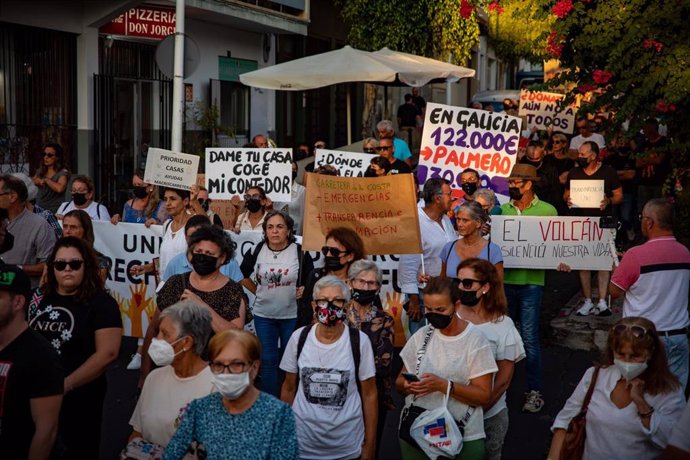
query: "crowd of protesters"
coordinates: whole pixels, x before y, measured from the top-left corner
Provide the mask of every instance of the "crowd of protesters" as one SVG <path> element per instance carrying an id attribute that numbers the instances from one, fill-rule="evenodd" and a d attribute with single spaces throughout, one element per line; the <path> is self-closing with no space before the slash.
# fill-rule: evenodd
<path id="1" fill-rule="evenodd" d="M 684 394 L 688 378 L 688 289 L 690 282 L 690 252 L 673 238 L 673 205 L 662 197 L 662 186 L 671 169 L 657 122 L 649 119 L 642 134 L 631 140 L 601 135 L 592 119 L 580 118 L 573 139 L 561 132 L 531 132 L 508 179 L 509 200 L 501 205 L 475 169 L 462 171 L 460 198 L 445 179 L 429 178 L 419 191 L 418 213 L 423 254 L 400 256 L 399 280 L 411 334 L 402 349 L 394 350 L 394 319 L 381 307 L 382 272 L 365 253 L 365 244 L 356 232 L 343 227 L 329 230 L 322 251 L 325 266 L 317 269 L 296 238 L 302 231 L 305 185 L 293 186 L 291 202 L 274 204 L 260 186 L 231 201 L 234 212 L 225 232 L 204 188 L 158 190 L 137 171 L 132 178 L 132 196 L 113 217 L 97 199 L 93 182 L 86 176 L 69 177 L 59 144 L 47 144 L 35 177 L 0 175 L 0 424 L 0 456 L 13 459 L 98 458 L 107 368 L 118 357 L 123 327 L 118 305 L 105 288 L 110 256 L 95 251 L 92 220 L 163 226 L 159 262 L 130 267 L 132 277 L 152 273 L 162 282 L 157 291 L 157 309 L 129 369 L 139 369 L 141 393 L 130 421 L 133 430 L 120 458 L 295 459 L 362 459 L 389 458 L 380 448 L 394 390 L 406 398 L 398 425 L 403 459 L 422 459 L 430 455 L 413 434 L 416 418 L 445 404 L 462 434 L 463 445 L 455 459 L 499 459 L 509 427 L 506 397 L 516 363 L 525 358 L 528 390 L 521 410 L 537 414 L 544 407 L 539 322 L 545 270 L 504 267 L 501 249 L 486 238 L 494 214 L 554 217 L 558 215 L 614 216 L 621 223 L 616 242 L 623 256 L 619 267 L 596 273 L 597 301 L 593 298 L 592 273 L 579 271 L 584 300 L 574 315 L 612 315 L 607 295 L 624 298 L 623 318 L 611 327 L 602 363 L 588 370 L 554 422 L 550 459 L 565 458 L 570 423 L 587 407 L 585 458 L 660 458 L 690 458 L 690 412 Z M 415 93 L 399 110 L 397 119 L 404 138 L 396 136 L 392 122 L 384 120 L 377 127 L 379 138 L 364 139 L 363 151 L 375 155 L 365 176 L 413 173 L 416 157 L 409 147 L 423 122 L 424 100 Z M 569 185 L 576 179 L 603 179 L 605 195 L 597 209 L 572 208 Z M 263 240 L 237 264 L 232 233 L 263 231 Z M 312 153 L 308 144 L 300 144 L 294 158 L 308 159 Z M 266 148 L 271 140 L 257 134 L 251 146 Z M 315 173 L 338 175 L 337 167 L 320 166 Z M 403 368 L 395 375 L 393 361 L 398 352 Z"/>

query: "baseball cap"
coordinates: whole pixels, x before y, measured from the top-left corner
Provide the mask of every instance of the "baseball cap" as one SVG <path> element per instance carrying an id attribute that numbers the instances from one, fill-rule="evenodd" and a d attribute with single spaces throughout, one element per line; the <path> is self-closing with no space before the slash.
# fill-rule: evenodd
<path id="1" fill-rule="evenodd" d="M 0 290 L 2 290 L 17 294 L 23 295 L 27 298 L 31 295 L 31 283 L 30 279 L 26 273 L 15 265 L 2 264 L 0 267 Z"/>

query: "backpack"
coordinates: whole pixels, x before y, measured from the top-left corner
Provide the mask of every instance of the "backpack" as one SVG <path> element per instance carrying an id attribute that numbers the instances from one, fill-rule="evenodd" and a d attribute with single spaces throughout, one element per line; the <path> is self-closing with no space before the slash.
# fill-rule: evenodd
<path id="1" fill-rule="evenodd" d="M 358 392 L 361 394 L 361 384 L 359 378 L 359 370 L 361 358 L 360 347 L 360 337 L 359 330 L 348 326 L 346 326 L 348 330 L 350 338 L 350 345 L 355 367 L 355 378 Z M 309 333 L 313 325 L 312 323 L 303 328 L 300 334 L 297 345 L 296 361 L 297 363 L 303 349 Z"/>

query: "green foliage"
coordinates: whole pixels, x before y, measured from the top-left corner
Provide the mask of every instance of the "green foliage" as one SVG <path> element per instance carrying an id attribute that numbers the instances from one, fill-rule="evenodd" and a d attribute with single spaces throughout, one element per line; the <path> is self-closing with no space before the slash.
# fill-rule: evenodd
<path id="1" fill-rule="evenodd" d="M 555 17 L 547 13 L 536 0 L 505 0 L 500 4 L 504 10 L 502 14 L 495 11 L 489 12 L 489 43 L 501 59 L 516 63 L 522 58 L 536 64 L 548 58 L 544 44 Z"/>
<path id="2" fill-rule="evenodd" d="M 187 124 L 192 124 L 195 130 L 186 130 L 183 141 L 183 149 L 185 153 L 195 154 L 201 157 L 201 165 L 205 164 L 203 160 L 205 152 L 205 148 L 217 146 L 217 135 L 222 134 L 234 137 L 234 128 L 221 126 L 218 122 L 220 115 L 219 107 L 215 104 L 209 106 L 201 100 L 196 100 L 186 111 L 186 118 Z"/>

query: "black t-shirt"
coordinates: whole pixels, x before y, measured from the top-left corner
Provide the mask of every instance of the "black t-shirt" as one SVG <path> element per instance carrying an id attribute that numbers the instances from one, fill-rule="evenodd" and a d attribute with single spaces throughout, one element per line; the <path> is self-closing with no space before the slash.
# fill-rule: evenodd
<path id="1" fill-rule="evenodd" d="M 616 171 L 612 167 L 602 164 L 598 170 L 591 175 L 587 175 L 584 171 L 584 168 L 578 167 L 574 168 L 569 172 L 566 187 L 569 191 L 571 180 L 604 180 L 604 195 L 609 198 L 613 195 L 612 191 L 622 187 Z M 577 216 L 603 216 L 612 214 L 611 204 L 603 211 L 598 208 L 570 208 L 570 215 Z"/>
<path id="2" fill-rule="evenodd" d="M 534 192 L 540 200 L 544 201 L 558 208 L 558 203 L 562 201 L 563 194 L 557 171 L 556 166 L 550 159 L 551 157 L 544 157 L 542 161 L 538 165 L 532 162 L 531 163 L 525 155 L 518 163 L 534 165 L 537 169 L 537 174 L 540 180 L 533 182 L 533 186 Z"/>
<path id="3" fill-rule="evenodd" d="M 413 102 L 415 106 L 419 109 L 420 113 L 424 111 L 427 105 L 425 99 L 421 96 L 413 96 Z"/>
<path id="4" fill-rule="evenodd" d="M 656 154 L 665 155 L 660 164 L 655 165 L 651 168 L 643 167 L 637 169 L 636 181 L 639 185 L 654 186 L 662 186 L 671 172 L 671 164 L 669 152 L 663 152 L 668 142 L 666 137 L 661 136 L 655 143 L 647 141 L 644 147 L 643 157 Z M 649 170 L 653 171 L 650 175 L 648 172 Z"/>
<path id="5" fill-rule="evenodd" d="M 421 114 L 416 105 L 406 103 L 399 106 L 397 113 L 397 117 L 400 118 L 400 127 L 416 127 L 416 117 Z"/>
<path id="6" fill-rule="evenodd" d="M 398 159 L 394 159 L 396 160 L 391 164 L 391 168 L 389 172 L 389 174 L 401 174 L 410 173 L 412 172 L 410 166 L 406 163 L 405 162 Z"/>
<path id="7" fill-rule="evenodd" d="M 630 158 L 630 152 L 626 150 L 627 151 L 615 151 L 604 159 L 604 163 L 610 166 L 618 172 L 632 170 L 636 170 L 634 159 Z M 634 193 L 636 189 L 636 182 L 634 178 L 629 180 L 620 180 L 624 193 Z"/>
<path id="8" fill-rule="evenodd" d="M 119 308 L 117 303 L 106 291 L 100 291 L 92 298 L 87 301 L 80 301 L 74 296 L 64 296 L 57 294 L 49 296 L 35 295 L 29 307 L 29 323 L 31 327 L 45 337 L 59 354 L 64 368 L 65 374 L 69 375 L 83 364 L 95 351 L 95 330 L 110 328 L 122 328 L 122 322 Z M 101 378 L 106 379 L 104 374 Z"/>
<path id="9" fill-rule="evenodd" d="M 35 430 L 30 404 L 31 399 L 63 394 L 64 377 L 59 358 L 47 340 L 29 328 L 17 337 L 0 352 L 0 457 L 10 459 L 26 459 Z"/>

